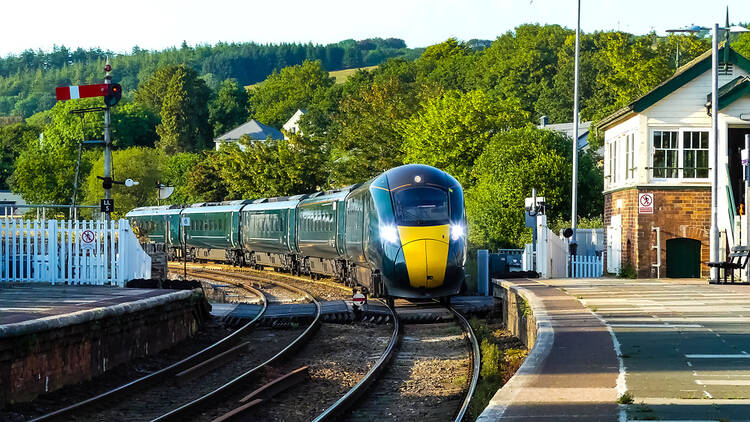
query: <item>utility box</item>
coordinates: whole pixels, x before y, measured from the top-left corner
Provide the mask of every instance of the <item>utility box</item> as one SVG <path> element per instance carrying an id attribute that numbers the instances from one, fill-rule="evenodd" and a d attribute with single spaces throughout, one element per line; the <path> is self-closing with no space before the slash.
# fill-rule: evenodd
<path id="1" fill-rule="evenodd" d="M 479 294 L 485 296 L 489 294 L 489 255 L 488 250 L 477 250 L 477 273 L 478 277 L 477 284 L 477 289 Z"/>

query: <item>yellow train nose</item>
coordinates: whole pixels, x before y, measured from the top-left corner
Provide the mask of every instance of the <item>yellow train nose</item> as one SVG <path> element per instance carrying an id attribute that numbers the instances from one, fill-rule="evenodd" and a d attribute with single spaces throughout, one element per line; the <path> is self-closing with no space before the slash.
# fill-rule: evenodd
<path id="1" fill-rule="evenodd" d="M 442 286 L 446 269 L 449 247 L 449 225 L 420 227 L 404 226 L 398 226 L 399 234 L 410 283 L 412 287 L 432 288 Z"/>

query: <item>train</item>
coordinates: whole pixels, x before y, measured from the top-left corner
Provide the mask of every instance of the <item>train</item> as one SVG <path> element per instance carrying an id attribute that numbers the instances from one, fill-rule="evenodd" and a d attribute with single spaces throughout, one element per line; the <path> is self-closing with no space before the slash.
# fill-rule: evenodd
<path id="1" fill-rule="evenodd" d="M 221 261 L 238 266 L 269 267 L 296 275 L 308 275 L 314 278 L 332 277 L 372 297 L 419 299 L 439 298 L 446 301 L 465 290 L 467 242 L 467 229 L 463 191 L 459 182 L 448 173 L 427 165 L 409 164 L 388 170 L 366 182 L 339 189 L 292 196 L 259 199 L 136 208 L 126 214 L 131 226 L 151 242 L 166 243 L 170 260 L 182 258 L 193 261 Z"/>

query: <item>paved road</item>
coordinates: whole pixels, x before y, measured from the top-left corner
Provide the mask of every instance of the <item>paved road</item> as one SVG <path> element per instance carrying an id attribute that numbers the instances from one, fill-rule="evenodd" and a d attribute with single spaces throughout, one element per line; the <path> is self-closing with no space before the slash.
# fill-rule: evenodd
<path id="1" fill-rule="evenodd" d="M 620 344 L 622 359 L 626 373 L 626 388 L 632 393 L 635 404 L 627 407 L 627 420 L 713 420 L 750 421 L 750 286 L 722 286 L 703 284 L 667 283 L 654 280 L 568 280 L 549 280 L 544 283 L 563 289 L 568 294 L 575 297 L 612 327 Z"/>

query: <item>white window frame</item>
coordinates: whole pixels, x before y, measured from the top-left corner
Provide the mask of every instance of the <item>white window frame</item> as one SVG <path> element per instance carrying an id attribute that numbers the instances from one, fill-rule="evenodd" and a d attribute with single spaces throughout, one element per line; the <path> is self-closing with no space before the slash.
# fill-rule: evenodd
<path id="1" fill-rule="evenodd" d="M 636 150 L 637 146 L 636 139 L 636 131 L 630 131 L 624 134 L 625 150 L 624 155 L 625 161 L 623 181 L 631 181 L 635 179 L 637 166 L 635 165 L 636 157 Z"/>
<path id="2" fill-rule="evenodd" d="M 608 171 L 608 175 L 609 179 L 608 186 L 615 186 L 618 182 L 620 180 L 618 176 L 618 160 L 617 160 L 619 141 L 622 135 L 618 135 L 612 139 L 608 143 L 608 150 L 607 148 L 609 166 Z"/>
<path id="3" fill-rule="evenodd" d="M 707 177 L 703 178 L 684 177 L 684 136 L 685 132 L 709 132 L 709 148 L 707 150 L 710 158 L 711 141 L 710 128 L 702 127 L 680 127 L 678 128 L 660 127 L 649 128 L 648 137 L 649 167 L 649 176 L 651 181 L 662 182 L 709 182 L 710 172 Z M 678 155 L 677 170 L 678 176 L 674 178 L 658 177 L 654 177 L 654 153 L 655 149 L 653 145 L 653 137 L 655 131 L 669 131 L 678 132 L 677 147 Z"/>

